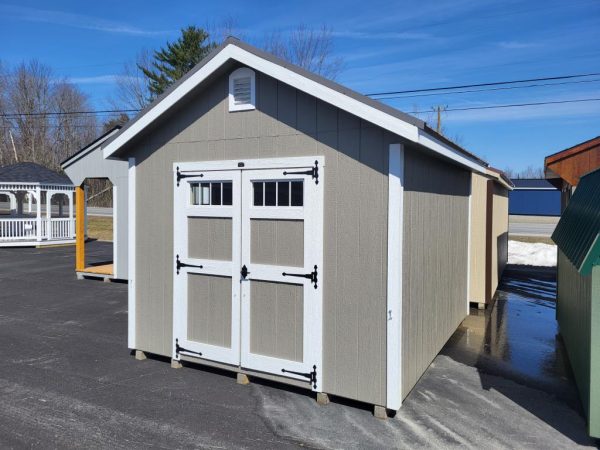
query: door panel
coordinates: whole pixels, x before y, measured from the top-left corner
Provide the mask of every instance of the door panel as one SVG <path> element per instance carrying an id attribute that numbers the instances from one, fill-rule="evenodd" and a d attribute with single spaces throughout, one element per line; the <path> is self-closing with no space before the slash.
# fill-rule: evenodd
<path id="1" fill-rule="evenodd" d="M 250 353 L 279 358 L 299 362 L 303 362 L 303 285 L 298 285 L 268 282 L 262 281 L 251 281 L 250 325 Z"/>
<path id="2" fill-rule="evenodd" d="M 231 277 L 225 277 L 209 275 L 189 274 L 188 279 L 188 327 L 187 334 L 188 340 L 227 348 L 231 348 L 231 302 L 232 282 Z"/>
<path id="3" fill-rule="evenodd" d="M 269 264 L 287 266 L 304 267 L 304 222 L 300 220 L 250 219 L 251 233 L 251 262 L 261 264 Z"/>
<path id="4" fill-rule="evenodd" d="M 246 170 L 242 172 L 242 264 L 247 267 L 248 274 L 241 282 L 242 307 L 241 364 L 245 368 L 277 374 L 313 383 L 313 389 L 317 389 L 317 383 L 312 376 L 321 360 L 321 326 L 322 290 L 319 279 L 322 273 L 322 188 L 314 182 L 307 170 L 288 174 L 282 169 Z"/>
<path id="5" fill-rule="evenodd" d="M 173 354 L 177 360 L 181 354 L 232 364 L 239 364 L 239 333 L 240 289 L 239 276 L 240 254 L 240 170 L 195 173 L 175 182 L 174 255 L 174 343 Z"/>
<path id="6" fill-rule="evenodd" d="M 188 257 L 193 258 L 215 260 L 232 261 L 232 219 L 228 218 L 196 217 L 188 217 Z"/>

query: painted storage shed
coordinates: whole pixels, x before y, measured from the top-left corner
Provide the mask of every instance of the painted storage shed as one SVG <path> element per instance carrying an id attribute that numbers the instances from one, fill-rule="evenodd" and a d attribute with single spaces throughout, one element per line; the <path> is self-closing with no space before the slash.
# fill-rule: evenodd
<path id="1" fill-rule="evenodd" d="M 482 309 L 491 304 L 508 260 L 509 195 L 513 188 L 512 182 L 499 170 L 489 167 L 486 174 L 472 173 L 471 230 L 470 265 L 471 271 L 469 297 L 469 301 Z"/>
<path id="2" fill-rule="evenodd" d="M 544 179 L 511 179 L 514 188 L 509 194 L 509 215 L 532 216 L 560 216 L 561 210 L 561 191 L 548 181 Z"/>
<path id="3" fill-rule="evenodd" d="M 182 360 L 237 371 L 240 381 L 251 375 L 315 390 L 322 401 L 327 393 L 373 404 L 377 415 L 398 407 L 468 312 L 469 246 L 469 212 L 472 172 L 486 173 L 486 163 L 442 137 L 419 120 L 292 65 L 231 37 L 102 146 L 105 158 L 121 158 L 129 162 L 129 345 L 141 359 L 145 352 L 171 357 L 175 368 Z"/>
<path id="4" fill-rule="evenodd" d="M 78 232 L 76 242 L 76 260 L 75 269 L 79 278 L 88 277 L 96 277 L 127 280 L 128 276 L 128 245 L 127 241 L 128 227 L 128 165 L 126 161 L 104 158 L 101 145 L 117 133 L 121 127 L 117 126 L 104 134 L 77 152 L 61 163 L 61 167 L 76 187 L 76 194 L 79 206 L 76 212 L 76 221 L 82 229 Z M 87 219 L 86 205 L 87 201 L 84 184 L 85 180 L 93 178 L 100 179 L 108 179 L 112 184 L 113 214 L 113 262 L 108 264 L 90 266 L 85 264 L 85 235 L 83 227 Z"/>
<path id="5" fill-rule="evenodd" d="M 558 245 L 558 277 L 557 318 L 561 335 L 564 341 L 583 405 L 588 421 L 588 432 L 593 437 L 600 438 L 600 169 L 582 177 L 552 236 L 553 241 Z"/>
<path id="6" fill-rule="evenodd" d="M 598 136 L 569 148 L 553 154 L 546 157 L 544 162 L 546 179 L 561 191 L 561 213 L 566 207 L 569 200 L 578 184 L 580 177 L 600 167 L 600 136 Z"/>

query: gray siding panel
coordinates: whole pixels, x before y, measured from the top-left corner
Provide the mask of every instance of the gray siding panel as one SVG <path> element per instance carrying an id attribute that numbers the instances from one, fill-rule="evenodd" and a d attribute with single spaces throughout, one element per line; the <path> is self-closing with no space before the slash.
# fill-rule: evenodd
<path id="1" fill-rule="evenodd" d="M 300 220 L 281 220 L 259 219 L 251 219 L 251 247 L 252 251 L 251 260 L 254 263 L 287 266 L 304 267 L 304 223 Z"/>
<path id="2" fill-rule="evenodd" d="M 172 162 L 191 161 L 321 155 L 325 157 L 324 266 L 323 278 L 324 300 L 324 354 L 323 383 L 325 392 L 381 405 L 385 404 L 386 311 L 387 235 L 387 164 L 388 146 L 398 138 L 312 97 L 295 91 L 271 78 L 257 73 L 257 110 L 229 113 L 227 107 L 227 77 L 222 77 L 177 109 L 177 113 L 153 127 L 151 132 L 131 144 L 137 161 L 137 261 L 136 279 L 137 293 L 137 340 L 139 349 L 163 355 L 170 355 L 172 343 L 173 185 Z"/>
<path id="3" fill-rule="evenodd" d="M 403 255 L 403 314 L 402 353 L 402 394 L 406 396 L 457 327 L 467 314 L 468 209 L 470 186 L 470 173 L 408 147 L 405 152 L 405 165 Z"/>
<path id="4" fill-rule="evenodd" d="M 228 218 L 198 217 L 188 217 L 188 257 L 195 258 L 227 261 L 232 261 L 232 220 Z"/>
<path id="5" fill-rule="evenodd" d="M 230 277 L 213 276 L 197 274 L 188 274 L 188 340 L 230 348 L 231 346 L 231 303 L 232 281 Z"/>
<path id="6" fill-rule="evenodd" d="M 302 361 L 303 355 L 303 285 L 256 281 L 252 280 L 251 284 L 250 317 L 250 349 L 252 353 L 286 359 L 292 361 Z"/>

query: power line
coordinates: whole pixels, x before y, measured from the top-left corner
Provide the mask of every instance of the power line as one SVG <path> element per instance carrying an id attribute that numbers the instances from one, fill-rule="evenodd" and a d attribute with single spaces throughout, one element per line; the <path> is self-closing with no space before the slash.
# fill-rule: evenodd
<path id="1" fill-rule="evenodd" d="M 463 85 L 429 88 L 424 88 L 411 90 L 395 91 L 365 94 L 367 96 L 374 96 L 393 95 L 413 93 L 428 92 L 459 89 L 478 87 L 494 86 L 528 82 L 549 81 L 568 79 L 585 77 L 596 76 L 600 75 L 600 73 L 587 73 L 589 74 L 567 75 L 563 76 L 547 77 L 528 79 L 482 83 Z"/>
<path id="2" fill-rule="evenodd" d="M 124 109 L 120 110 L 106 110 L 84 111 L 75 111 L 53 112 L 26 113 L 4 113 L 0 114 L 0 117 L 15 118 L 21 116 L 53 116 L 76 115 L 103 114 L 125 113 L 130 112 L 139 112 L 141 109 Z"/>
<path id="3" fill-rule="evenodd" d="M 377 100 L 400 99 L 409 98 L 424 97 L 444 95 L 448 95 L 468 93 L 509 90 L 531 88 L 549 86 L 556 86 L 570 84 L 592 83 L 600 81 L 600 79 L 594 79 L 592 80 L 586 80 L 570 81 L 555 83 L 549 83 L 533 84 L 522 86 L 508 86 L 491 88 L 467 90 L 447 92 L 428 93 L 409 95 L 388 96 L 384 97 L 378 97 Z"/>
<path id="4" fill-rule="evenodd" d="M 472 107 L 452 108 L 445 109 L 444 112 L 457 111 L 482 110 L 489 109 L 511 108 L 514 107 L 520 107 L 535 106 L 557 104 L 562 104 L 584 102 L 591 102 L 600 101 L 600 98 L 588 98 L 586 99 L 582 99 L 564 100 L 558 101 L 536 102 L 515 104 L 497 105 L 493 105 Z M 436 111 L 430 110 L 420 111 L 413 112 L 413 114 L 419 114 L 435 112 Z"/>

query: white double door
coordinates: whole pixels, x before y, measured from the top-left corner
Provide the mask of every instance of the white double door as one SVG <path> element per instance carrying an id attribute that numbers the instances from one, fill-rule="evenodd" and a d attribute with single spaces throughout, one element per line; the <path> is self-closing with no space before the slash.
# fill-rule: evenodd
<path id="1" fill-rule="evenodd" d="M 269 168 L 257 168 L 218 170 L 219 163 L 182 163 L 175 166 L 174 251 L 174 331 L 173 358 L 187 356 L 240 366 L 249 369 L 309 381 L 313 389 L 318 390 L 322 355 L 322 256 L 323 216 L 322 167 L 294 158 L 287 167 L 273 167 L 274 161 L 262 160 Z"/>

